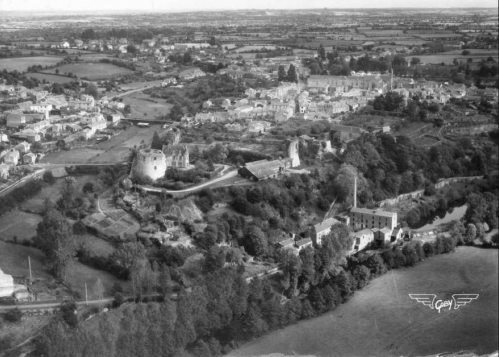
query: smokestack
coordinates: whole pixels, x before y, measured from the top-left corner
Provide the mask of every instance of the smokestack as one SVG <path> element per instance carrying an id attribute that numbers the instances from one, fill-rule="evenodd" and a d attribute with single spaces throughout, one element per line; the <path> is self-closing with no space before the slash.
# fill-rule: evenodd
<path id="1" fill-rule="evenodd" d="M 357 177 L 354 177 L 354 185 L 353 202 L 353 207 L 356 208 L 357 206 Z"/>

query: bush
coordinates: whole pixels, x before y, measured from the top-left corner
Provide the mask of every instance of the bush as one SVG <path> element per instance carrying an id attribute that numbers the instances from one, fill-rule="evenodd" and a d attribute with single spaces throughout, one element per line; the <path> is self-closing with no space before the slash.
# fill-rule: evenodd
<path id="1" fill-rule="evenodd" d="M 13 340 L 12 336 L 4 336 L 0 338 L 0 351 L 5 351 L 11 349 L 13 346 Z"/>
<path id="2" fill-rule="evenodd" d="M 54 183 L 55 183 L 56 180 L 51 171 L 45 171 L 43 175 L 43 180 L 47 183 L 51 185 Z"/>
<path id="3" fill-rule="evenodd" d="M 113 307 L 118 307 L 122 305 L 125 301 L 124 295 L 118 292 L 114 295 Z"/>
<path id="4" fill-rule="evenodd" d="M 15 308 L 15 309 L 10 310 L 4 315 L 4 319 L 10 322 L 15 323 L 20 321 L 23 315 L 23 314 L 19 308 Z"/>
<path id="5" fill-rule="evenodd" d="M 64 320 L 68 325 L 72 327 L 76 327 L 78 324 L 78 318 L 76 314 L 75 315 L 76 308 L 77 310 L 76 303 L 73 301 L 69 301 L 64 303 L 61 305 L 61 310 L 62 316 Z"/>

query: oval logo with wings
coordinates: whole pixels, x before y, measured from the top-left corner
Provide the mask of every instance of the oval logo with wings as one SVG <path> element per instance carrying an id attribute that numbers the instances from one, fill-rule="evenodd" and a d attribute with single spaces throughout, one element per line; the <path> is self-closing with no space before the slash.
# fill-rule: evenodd
<path id="1" fill-rule="evenodd" d="M 456 294 L 452 295 L 452 300 L 436 300 L 437 295 L 433 294 L 409 294 L 409 297 L 424 305 L 436 310 L 440 313 L 441 308 L 447 308 L 447 306 L 450 311 L 454 306 L 454 309 L 458 309 L 463 306 L 470 303 L 479 297 L 479 294 Z"/>

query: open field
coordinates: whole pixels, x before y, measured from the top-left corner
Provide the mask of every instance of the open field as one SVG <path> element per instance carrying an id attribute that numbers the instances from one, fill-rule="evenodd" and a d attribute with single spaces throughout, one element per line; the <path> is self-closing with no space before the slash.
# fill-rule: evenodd
<path id="1" fill-rule="evenodd" d="M 470 49 L 466 50 L 469 51 L 470 55 L 464 57 L 481 56 L 488 56 L 497 57 L 498 55 L 498 50 L 494 49 Z M 448 51 L 443 53 L 443 54 L 454 55 L 462 55 L 463 50 L 451 50 L 453 51 Z"/>
<path id="2" fill-rule="evenodd" d="M 42 217 L 36 214 L 23 212 L 16 209 L 11 211 L 0 217 L 0 239 L 5 241 L 12 240 L 14 236 L 17 236 L 17 241 L 20 242 L 26 240 L 30 241 L 36 234 L 36 229 L 38 224 L 42 219 Z"/>
<path id="3" fill-rule="evenodd" d="M 130 149 L 135 146 L 139 147 L 143 140 L 149 146 L 155 131 L 161 132 L 162 130 L 160 126 L 154 125 L 148 128 L 140 128 L 136 126 L 131 127 L 119 135 L 114 137 L 107 141 L 95 145 L 95 148 L 102 152 L 99 156 L 95 156 L 88 162 L 95 163 L 100 163 L 113 162 L 117 163 L 122 162 L 127 159 L 127 158 L 130 153 Z"/>
<path id="4" fill-rule="evenodd" d="M 63 59 L 60 57 L 38 56 L 40 57 L 32 57 L 10 58 L 0 59 L 0 70 L 7 69 L 5 70 L 11 71 L 16 70 L 22 72 L 26 71 L 29 66 L 35 65 L 50 66 L 54 65 Z"/>
<path id="5" fill-rule="evenodd" d="M 233 51 L 237 53 L 241 52 L 245 52 L 259 50 L 263 48 L 267 49 L 268 50 L 275 50 L 276 48 L 276 46 L 270 45 L 253 45 L 249 46 L 244 46 Z"/>
<path id="6" fill-rule="evenodd" d="M 57 180 L 53 185 L 44 187 L 40 193 L 24 202 L 21 206 L 21 210 L 28 211 L 38 213 L 43 213 L 45 199 L 48 198 L 53 201 L 57 201 L 61 195 L 61 191 L 64 181 L 63 177 Z M 76 176 L 76 183 L 75 188 L 79 193 L 82 189 L 84 184 L 88 182 L 92 182 L 95 184 L 97 181 L 97 177 L 94 175 L 86 175 L 84 176 Z"/>
<path id="7" fill-rule="evenodd" d="M 79 148 L 71 150 L 62 150 L 47 154 L 41 161 L 41 163 L 60 164 L 66 164 L 103 163 L 119 163 L 125 161 L 130 153 L 130 149 L 135 146 L 139 147 L 142 141 L 149 144 L 155 131 L 161 132 L 162 128 L 156 125 L 146 128 L 141 128 L 133 126 L 108 140 L 97 144 L 90 148 Z"/>
<path id="8" fill-rule="evenodd" d="M 74 235 L 77 244 L 81 244 L 85 246 L 88 251 L 94 256 L 99 256 L 106 257 L 114 253 L 115 249 L 113 245 L 106 241 L 93 235 L 87 233 L 83 235 Z"/>
<path id="9" fill-rule="evenodd" d="M 4 273 L 15 276 L 29 276 L 28 256 L 30 257 L 33 276 L 35 278 L 53 279 L 44 265 L 44 254 L 39 249 L 12 244 L 0 241 L 0 265 Z M 89 291 L 89 299 L 94 299 L 92 288 L 98 278 L 100 278 L 105 288 L 106 296 L 114 283 L 118 283 L 123 287 L 126 294 L 130 293 L 130 282 L 120 280 L 109 273 L 88 267 L 77 262 L 69 269 L 67 279 L 74 289 L 78 291 L 81 296 L 85 297 L 85 282 Z"/>
<path id="10" fill-rule="evenodd" d="M 368 37 L 381 36 L 392 36 L 403 35 L 403 30 L 372 30 L 369 29 L 365 30 L 360 31 Z"/>
<path id="11" fill-rule="evenodd" d="M 67 83 L 71 82 L 75 80 L 74 78 L 52 74 L 38 73 L 31 73 L 27 76 L 38 79 L 39 81 L 43 81 L 44 80 L 51 83 Z"/>
<path id="12" fill-rule="evenodd" d="M 133 72 L 128 69 L 120 67 L 105 63 L 72 63 L 74 64 L 69 64 L 58 67 L 59 73 L 72 73 L 76 75 L 80 78 L 87 78 L 91 80 L 107 79 L 117 75 L 123 75 L 128 74 Z M 55 73 L 55 69 L 53 69 L 43 73 Z"/>
<path id="13" fill-rule="evenodd" d="M 153 98 L 146 94 L 139 92 L 123 97 L 123 102 L 130 105 L 131 109 L 131 117 L 135 118 L 139 118 L 144 117 L 144 118 L 153 119 L 157 117 L 162 116 L 169 114 L 170 110 L 173 105 L 165 102 L 165 100 L 160 98 Z M 158 103 L 151 102 L 150 100 L 156 101 Z"/>
<path id="14" fill-rule="evenodd" d="M 236 58 L 241 57 L 244 59 L 251 59 L 256 58 L 256 53 L 231 53 L 226 55 L 229 58 L 235 59 Z"/>
<path id="15" fill-rule="evenodd" d="M 452 64 L 455 58 L 460 62 L 466 63 L 469 58 L 473 59 L 473 62 L 479 62 L 483 59 L 487 59 L 491 55 L 497 62 L 498 58 L 498 53 L 492 54 L 485 54 L 483 55 L 475 54 L 464 56 L 461 53 L 457 54 L 450 54 L 444 53 L 446 54 L 429 55 L 425 55 L 415 56 L 420 58 L 423 64 L 441 64 L 439 63 Z"/>
<path id="16" fill-rule="evenodd" d="M 498 280 L 498 249 L 487 249 L 460 247 L 455 253 L 433 257 L 412 268 L 392 271 L 374 280 L 361 291 L 357 291 L 350 301 L 329 313 L 271 333 L 231 352 L 228 356 L 262 356 L 274 353 L 323 356 L 423 356 L 444 352 L 464 350 L 478 354 L 490 353 L 498 349 Z M 471 303 L 457 309 L 443 309 L 439 312 L 411 299 L 408 294 L 436 294 L 439 300 L 452 300 L 452 294 L 462 293 L 479 294 L 479 298 Z"/>
<path id="17" fill-rule="evenodd" d="M 80 164 L 89 162 L 93 158 L 98 155 L 105 152 L 102 150 L 97 150 L 89 148 L 78 148 L 80 149 L 68 150 L 62 150 L 54 152 L 48 154 L 42 158 L 41 163 L 62 164 Z"/>
<path id="18" fill-rule="evenodd" d="M 44 255 L 42 251 L 38 249 L 0 241 L 0 267 L 4 273 L 15 276 L 29 276 L 28 256 L 30 257 L 33 276 L 35 278 L 51 278 L 51 276 L 43 264 Z"/>

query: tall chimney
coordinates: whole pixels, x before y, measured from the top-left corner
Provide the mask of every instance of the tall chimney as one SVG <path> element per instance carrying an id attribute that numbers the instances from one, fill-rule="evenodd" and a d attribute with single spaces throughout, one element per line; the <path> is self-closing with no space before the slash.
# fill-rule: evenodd
<path id="1" fill-rule="evenodd" d="M 354 180 L 354 185 L 353 202 L 353 207 L 356 208 L 357 206 L 357 178 L 355 175 Z"/>

